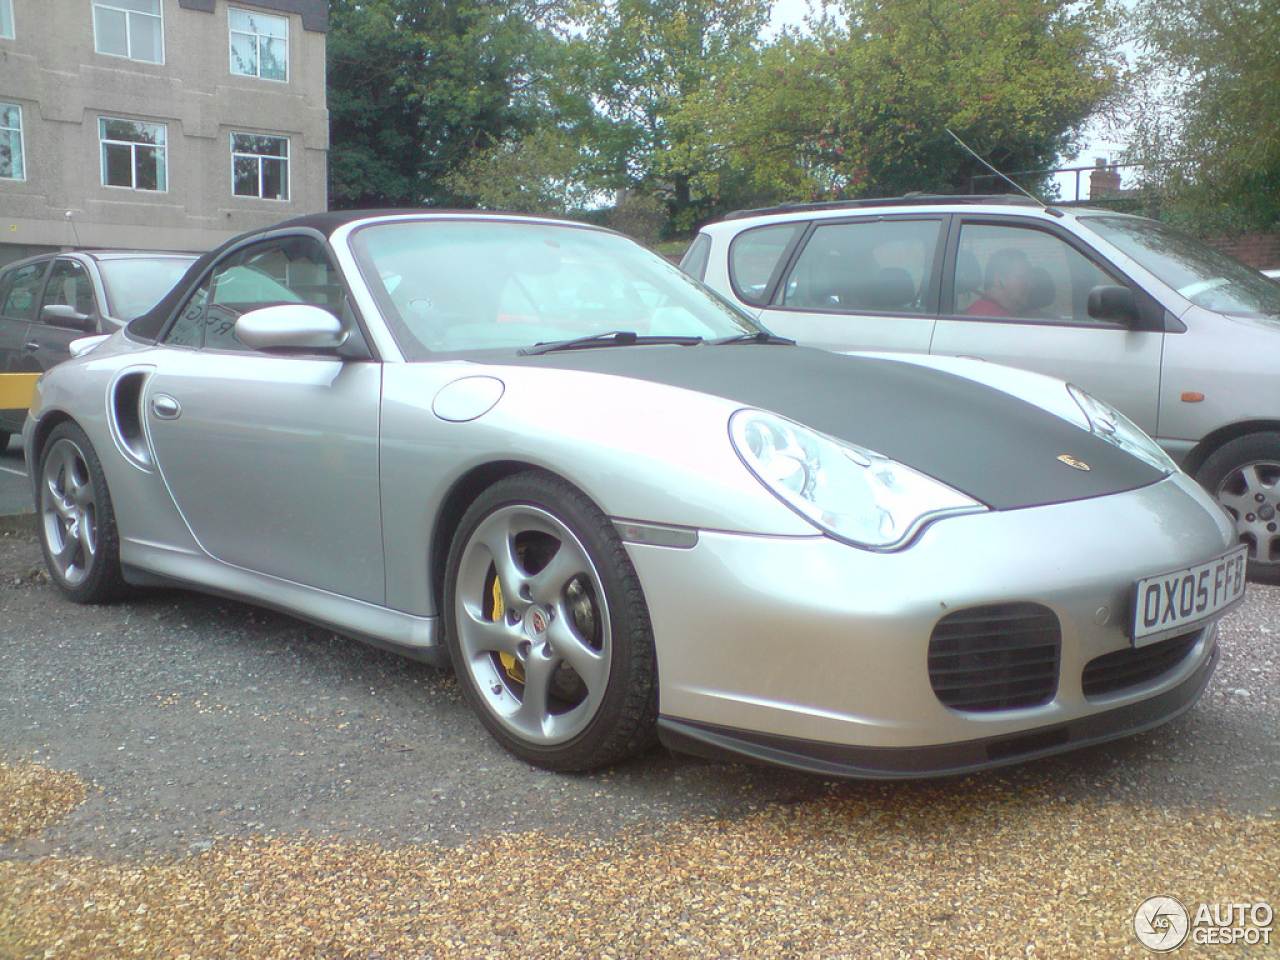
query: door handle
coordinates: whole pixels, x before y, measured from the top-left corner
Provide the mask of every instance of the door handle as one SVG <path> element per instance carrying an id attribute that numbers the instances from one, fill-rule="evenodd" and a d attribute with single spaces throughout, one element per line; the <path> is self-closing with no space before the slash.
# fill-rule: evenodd
<path id="1" fill-rule="evenodd" d="M 36 351 L 40 349 L 42 345 L 39 341 L 30 341 L 26 343 L 25 348 L 28 351 Z"/>
<path id="2" fill-rule="evenodd" d="M 165 420 L 177 420 L 181 414 L 181 408 L 179 402 L 174 398 L 166 394 L 156 394 L 151 401 L 151 407 L 154 414 L 157 418 Z"/>

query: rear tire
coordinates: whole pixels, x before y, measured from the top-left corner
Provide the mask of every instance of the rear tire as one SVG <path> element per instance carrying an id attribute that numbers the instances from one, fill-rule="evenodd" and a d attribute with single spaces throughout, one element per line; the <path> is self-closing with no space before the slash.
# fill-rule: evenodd
<path id="1" fill-rule="evenodd" d="M 1196 475 L 1196 479 L 1234 518 L 1239 540 L 1249 546 L 1248 578 L 1257 582 L 1280 583 L 1280 433 L 1259 433 L 1244 436 L 1226 443 L 1207 459 Z"/>
<path id="2" fill-rule="evenodd" d="M 657 663 L 650 620 L 637 575 L 611 522 L 583 493 L 556 476 L 531 472 L 508 477 L 483 492 L 465 513 L 451 547 L 446 568 L 444 607 L 447 642 L 462 690 L 484 726 L 509 751 L 533 765 L 560 772 L 581 771 L 615 763 L 644 750 L 655 741 L 657 709 Z"/>
<path id="3" fill-rule="evenodd" d="M 67 598 L 79 603 L 98 603 L 118 599 L 126 593 L 119 557 L 119 539 L 111 499 L 99 459 L 88 437 L 77 424 L 69 421 L 55 427 L 43 449 L 38 466 L 39 482 L 36 505 L 41 543 L 51 579 Z"/>

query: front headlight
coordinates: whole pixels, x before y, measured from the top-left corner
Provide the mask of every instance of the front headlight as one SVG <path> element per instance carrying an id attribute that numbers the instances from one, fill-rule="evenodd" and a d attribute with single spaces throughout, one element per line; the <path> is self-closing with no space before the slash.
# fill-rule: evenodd
<path id="1" fill-rule="evenodd" d="M 1156 468 L 1167 473 L 1176 472 L 1178 468 L 1171 458 L 1149 437 L 1134 424 L 1108 404 L 1092 396 L 1074 384 L 1067 384 L 1067 390 L 1083 413 L 1090 432 Z"/>
<path id="2" fill-rule="evenodd" d="M 737 411 L 730 420 L 730 435 L 736 451 L 753 474 L 773 493 L 825 532 L 852 545 L 878 550 L 891 550 L 905 545 L 929 521 L 948 515 L 985 511 L 985 507 L 965 495 L 913 469 L 868 450 L 841 442 L 778 416 L 758 410 L 746 409 Z"/>

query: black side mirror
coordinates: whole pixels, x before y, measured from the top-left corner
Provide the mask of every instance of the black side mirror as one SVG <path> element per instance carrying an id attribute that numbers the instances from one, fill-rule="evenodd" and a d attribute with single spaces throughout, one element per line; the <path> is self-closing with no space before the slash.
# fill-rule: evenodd
<path id="1" fill-rule="evenodd" d="M 1087 301 L 1087 311 L 1089 316 L 1094 319 L 1119 323 L 1129 326 L 1136 326 L 1141 318 L 1136 296 L 1130 288 L 1116 285 L 1100 285 L 1093 288 L 1089 293 Z"/>
<path id="2" fill-rule="evenodd" d="M 40 314 L 41 322 L 60 327 L 83 331 L 92 331 L 96 328 L 91 316 L 78 312 L 73 306 L 62 304 L 45 304 L 42 308 Z"/>

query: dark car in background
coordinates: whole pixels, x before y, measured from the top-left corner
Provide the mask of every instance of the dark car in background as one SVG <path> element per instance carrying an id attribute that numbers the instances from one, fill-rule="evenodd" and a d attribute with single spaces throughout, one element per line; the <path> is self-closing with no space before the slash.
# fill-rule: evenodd
<path id="1" fill-rule="evenodd" d="M 178 281 L 196 258 L 196 254 L 134 251 L 84 251 L 36 256 L 7 264 L 0 271 L 0 373 L 34 373 L 43 371 L 68 358 L 70 341 L 89 335 L 111 333 L 148 310 Z M 7 445 L 10 434 L 20 432 L 26 409 L 0 410 L 0 450 Z"/>

